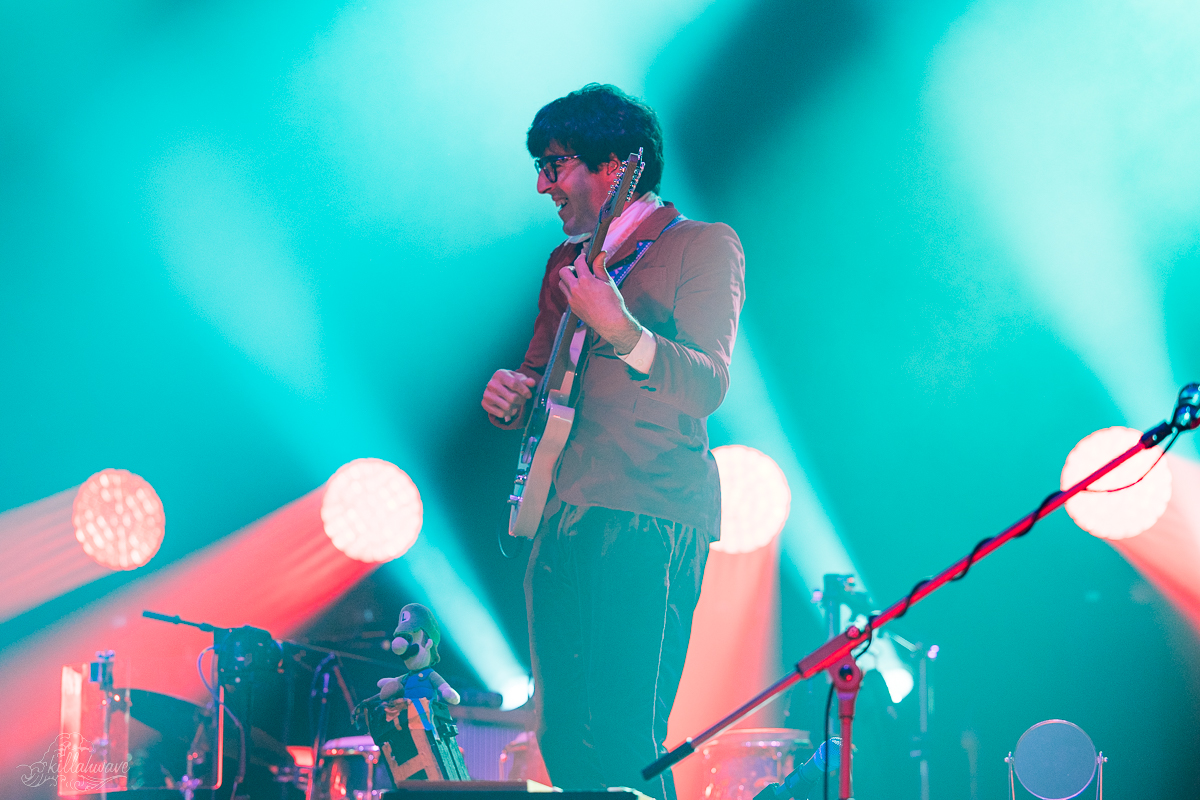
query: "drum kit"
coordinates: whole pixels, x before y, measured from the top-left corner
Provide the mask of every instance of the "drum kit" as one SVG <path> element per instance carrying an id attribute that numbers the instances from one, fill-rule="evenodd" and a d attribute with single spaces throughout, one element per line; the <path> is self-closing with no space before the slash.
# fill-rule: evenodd
<path id="1" fill-rule="evenodd" d="M 814 751 L 807 731 L 775 728 L 759 728 L 727 731 L 704 745 L 699 752 L 709 779 L 704 791 L 705 800 L 752 800 L 769 784 L 782 784 L 788 775 Z"/>
<path id="2" fill-rule="evenodd" d="M 247 758 L 250 769 L 269 774 L 276 788 L 269 796 L 313 800 L 380 800 L 397 786 L 379 746 L 371 735 L 344 736 L 323 741 L 317 759 L 311 746 L 287 746 L 259 727 L 249 728 Z M 188 779 L 211 760 L 211 711 L 174 696 L 135 688 L 115 688 L 113 692 L 135 722 L 130 728 L 130 748 L 140 753 L 131 786 L 186 790 Z M 783 728 L 757 728 L 725 731 L 696 752 L 704 767 L 703 800 L 753 800 L 774 784 L 780 784 L 815 751 L 807 731 Z M 1047 720 L 1028 729 L 1007 759 L 1011 796 L 1016 797 L 1018 784 L 1035 797 L 1056 800 L 1076 797 L 1094 783 L 1097 797 L 1103 797 L 1103 767 L 1107 760 L 1078 726 L 1062 720 Z M 493 756 L 498 768 L 494 776 L 503 781 L 531 781 L 551 785 L 533 732 L 511 728 L 512 740 Z"/>
<path id="3" fill-rule="evenodd" d="M 451 708 L 425 699 L 380 701 L 378 695 L 355 705 L 352 688 L 367 676 L 343 675 L 342 666 L 394 669 L 395 665 L 311 645 L 271 640 L 264 630 L 214 628 L 219 666 L 213 665 L 212 703 L 206 708 L 178 697 L 138 688 L 114 688 L 110 676 L 103 679 L 107 720 L 119 711 L 128 722 L 128 744 L 131 755 L 128 788 L 178 790 L 188 800 L 199 790 L 233 786 L 214 797 L 242 796 L 313 800 L 378 800 L 397 789 L 471 780 L 471 787 L 502 788 L 526 781 L 551 786 L 528 711 L 508 712 L 469 703 Z M 787 728 L 728 729 L 696 748 L 706 782 L 700 800 L 757 800 L 804 794 L 788 778 L 809 771 L 815 749 L 807 731 Z M 1016 797 L 1016 783 L 1043 800 L 1069 800 L 1095 782 L 1097 797 L 1102 797 L 1104 759 L 1079 727 L 1061 720 L 1048 720 L 1029 729 L 1009 756 L 1010 796 Z M 308 727 L 291 723 L 293 672 L 309 652 L 325 656 L 312 672 Z M 347 711 L 362 711 L 371 735 L 325 736 L 345 732 L 354 715 L 330 724 L 328 699 L 340 694 L 346 699 Z M 111 676 L 111 652 L 102 655 L 102 675 Z M 831 608 L 837 587 L 826 586 Z M 342 692 L 330 692 L 331 675 Z M 287 710 L 280 727 L 280 701 Z M 493 735 L 479 736 L 472 731 L 492 730 Z"/>
<path id="4" fill-rule="evenodd" d="M 369 735 L 342 736 L 325 741 L 316 760 L 311 747 L 287 746 L 259 727 L 249 728 L 247 755 L 250 768 L 271 773 L 273 783 L 294 786 L 293 795 L 311 800 L 379 800 L 396 787 L 377 742 Z M 205 732 L 211 724 L 211 712 L 189 701 L 153 691 L 131 688 L 114 690 L 125 697 L 130 715 L 136 722 L 131 731 L 131 746 L 140 752 L 138 783 L 145 787 L 182 788 L 182 781 L 171 777 L 197 772 L 211 748 Z M 729 731 L 706 745 L 700 753 L 709 780 L 704 792 L 705 800 L 751 800 L 766 785 L 779 782 L 813 750 L 806 731 L 773 728 Z M 512 739 L 497 756 L 499 779 L 550 783 L 533 732 L 514 729 Z"/>
<path id="5" fill-rule="evenodd" d="M 1108 759 L 1102 753 L 1097 751 L 1091 739 L 1078 725 L 1061 719 L 1052 719 L 1038 723 L 1027 730 L 1020 738 L 1013 752 L 1008 755 L 1010 797 L 1015 797 L 1017 782 L 1038 800 L 1070 800 L 1081 794 L 1094 782 L 1096 800 L 1103 799 L 1103 768 Z"/>
<path id="6" fill-rule="evenodd" d="M 380 749 L 370 736 L 350 736 L 331 740 L 325 743 L 313 783 L 311 797 L 315 800 L 378 800 L 384 792 L 396 788 L 389 773 L 381 761 Z"/>
<path id="7" fill-rule="evenodd" d="M 224 629 L 145 611 L 145 616 L 174 624 L 192 625 L 214 633 L 213 702 L 207 709 L 177 697 L 136 688 L 117 689 L 132 720 L 130 744 L 138 767 L 129 787 L 180 789 L 187 798 L 197 790 L 231 786 L 241 796 L 314 800 L 376 800 L 413 779 L 495 781 L 551 785 L 528 712 L 504 712 L 467 703 L 450 708 L 438 703 L 386 714 L 378 702 L 355 703 L 355 686 L 374 682 L 380 669 L 395 671 L 397 665 L 314 645 L 274 640 L 268 632 L 254 628 Z M 727 730 L 700 751 L 706 779 L 702 800 L 752 800 L 771 784 L 779 784 L 814 750 L 807 731 L 782 728 Z M 360 709 L 374 709 L 361 715 L 372 735 L 348 735 Z M 307 726 L 303 724 L 304 701 L 293 690 L 309 683 Z M 304 666 L 309 657 L 320 663 Z M 470 776 L 464 763 L 473 763 Z"/>
<path id="8" fill-rule="evenodd" d="M 310 747 L 286 746 L 260 728 L 252 727 L 247 759 L 251 768 L 269 772 L 277 784 L 291 784 L 296 790 L 293 794 L 313 800 L 378 800 L 395 785 L 381 755 L 380 748 L 370 735 L 340 737 L 323 742 L 320 758 L 314 761 Z M 211 724 L 211 714 L 200 706 L 173 696 L 145 690 L 120 688 L 113 691 L 125 698 L 130 715 L 136 722 L 132 728 L 131 747 L 139 753 L 135 782 L 139 788 L 183 788 L 184 779 L 171 777 L 197 772 L 196 765 L 203 763 L 210 749 L 205 727 Z"/>
<path id="9" fill-rule="evenodd" d="M 344 736 L 325 741 L 316 760 L 310 747 L 286 746 L 258 727 L 250 728 L 248 756 L 250 766 L 270 772 L 275 783 L 294 787 L 294 795 L 309 800 L 380 800 L 396 787 L 379 747 L 371 735 Z M 130 746 L 143 752 L 138 778 L 141 785 L 184 789 L 183 781 L 172 781 L 170 775 L 192 774 L 196 763 L 203 763 L 208 752 L 206 725 L 211 725 L 211 713 L 200 706 L 166 694 L 132 688 L 114 689 L 136 723 L 131 729 Z M 727 731 L 704 745 L 698 752 L 707 779 L 702 800 L 753 800 L 768 786 L 781 783 L 815 750 L 807 731 L 782 728 L 757 728 Z M 1007 758 L 1011 797 L 1019 784 L 1035 797 L 1056 800 L 1076 797 L 1094 783 L 1097 797 L 1103 797 L 1103 765 L 1108 761 L 1079 727 L 1063 720 L 1047 720 L 1028 729 Z M 534 733 L 513 728 L 513 738 L 498 755 L 498 777 L 505 781 L 528 781 L 550 784 Z M 276 796 L 289 796 L 283 789 Z M 164 779 L 155 783 L 153 774 Z"/>
<path id="10" fill-rule="evenodd" d="M 211 710 L 168 694 L 133 688 L 118 688 L 113 690 L 114 697 L 122 698 L 131 718 L 129 744 L 134 757 L 131 767 L 131 788 L 195 788 L 204 785 L 203 775 L 212 761 L 213 746 L 212 735 L 214 724 Z M 249 729 L 247 748 L 247 765 L 252 769 L 261 770 L 285 778 L 294 773 L 296 762 L 293 753 L 274 736 L 255 725 Z"/>

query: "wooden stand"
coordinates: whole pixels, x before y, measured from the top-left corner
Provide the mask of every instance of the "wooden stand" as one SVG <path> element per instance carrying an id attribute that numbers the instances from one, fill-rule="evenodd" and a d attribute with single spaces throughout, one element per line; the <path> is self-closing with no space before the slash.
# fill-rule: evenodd
<path id="1" fill-rule="evenodd" d="M 417 780 L 438 781 L 470 781 L 461 752 L 456 742 L 457 727 L 445 704 L 424 698 L 410 699 L 401 698 L 376 707 L 368 716 L 368 727 L 373 738 L 378 745 L 394 781 L 398 784 L 403 781 Z M 426 729 L 425 719 L 432 729 Z"/>

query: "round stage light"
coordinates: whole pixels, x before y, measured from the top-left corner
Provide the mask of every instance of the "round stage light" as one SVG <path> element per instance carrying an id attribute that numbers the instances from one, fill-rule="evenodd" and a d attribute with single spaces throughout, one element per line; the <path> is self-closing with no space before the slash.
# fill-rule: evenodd
<path id="1" fill-rule="evenodd" d="M 98 563 L 113 570 L 132 570 L 144 565 L 156 554 L 163 540 L 165 529 L 165 515 L 162 502 L 148 482 L 127 470 L 106 469 L 91 476 L 80 487 L 73 502 L 72 519 L 76 537 L 85 552 Z"/>
<path id="2" fill-rule="evenodd" d="M 720 477 L 722 514 L 720 540 L 712 545 L 713 549 L 728 553 L 746 553 L 756 550 L 769 543 L 781 531 L 790 511 L 791 493 L 783 472 L 771 458 L 758 450 L 743 445 L 728 445 L 716 448 L 712 451 L 717 463 Z"/>
<path id="3" fill-rule="evenodd" d="M 1151 527 L 1164 513 L 1171 496 L 1172 478 L 1166 459 L 1153 466 L 1162 454 L 1161 448 L 1157 446 L 1139 453 L 1089 487 L 1091 491 L 1081 492 L 1066 503 L 1067 512 L 1080 528 L 1100 538 L 1115 540 L 1137 536 Z M 1061 488 L 1066 489 L 1083 479 L 1107 462 L 1136 444 L 1142 434 L 1133 428 L 1111 427 L 1096 432 L 1084 438 L 1068 455 L 1061 476 Z M 1114 492 L 1102 491 L 1130 486 Z"/>
<path id="4" fill-rule="evenodd" d="M 416 540 L 422 525 L 423 509 L 418 489 L 406 473 L 390 462 L 373 458 L 361 458 L 349 462 L 338 469 L 328 482 L 321 507 L 321 516 L 326 534 L 337 548 L 350 558 L 367 563 L 379 563 L 392 560 L 405 554 Z"/>

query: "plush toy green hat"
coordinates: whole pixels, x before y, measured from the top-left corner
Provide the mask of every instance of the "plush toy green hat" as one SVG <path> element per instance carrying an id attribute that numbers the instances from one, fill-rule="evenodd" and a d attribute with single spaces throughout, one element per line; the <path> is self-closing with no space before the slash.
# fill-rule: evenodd
<path id="1" fill-rule="evenodd" d="M 393 636 L 398 636 L 402 634 L 412 634 L 420 630 L 433 642 L 430 652 L 431 658 L 431 665 L 440 661 L 438 649 L 441 637 L 438 622 L 429 608 L 419 603 L 411 603 L 404 606 L 401 610 L 399 620 Z"/>

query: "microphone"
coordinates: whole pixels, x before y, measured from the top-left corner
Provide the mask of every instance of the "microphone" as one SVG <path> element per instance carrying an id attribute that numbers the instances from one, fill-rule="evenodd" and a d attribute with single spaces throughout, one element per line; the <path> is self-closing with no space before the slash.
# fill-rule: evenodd
<path id="1" fill-rule="evenodd" d="M 822 775 L 828 768 L 837 769 L 840 765 L 841 738 L 832 737 L 820 745 L 810 758 L 786 777 L 783 785 L 771 783 L 755 796 L 754 800 L 806 800 L 808 791 L 819 781 Z"/>
<path id="2" fill-rule="evenodd" d="M 1181 431 L 1191 430 L 1200 427 L 1200 383 L 1192 383 L 1184 387 L 1181 391 L 1174 410 L 1171 424 L 1176 430 Z"/>

